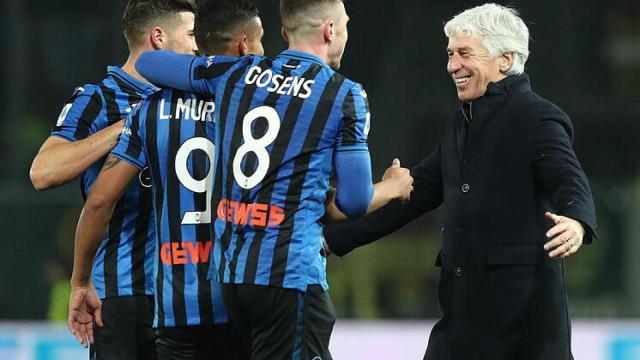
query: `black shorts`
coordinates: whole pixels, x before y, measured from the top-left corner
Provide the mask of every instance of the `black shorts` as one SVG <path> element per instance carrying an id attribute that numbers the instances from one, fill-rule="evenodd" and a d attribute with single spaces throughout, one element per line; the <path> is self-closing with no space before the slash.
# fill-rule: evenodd
<path id="1" fill-rule="evenodd" d="M 154 302 L 152 296 L 122 296 L 102 299 L 102 318 L 104 327 L 94 327 L 94 342 L 90 350 L 90 360 L 109 360 L 113 359 L 124 360 L 155 360 L 155 337 L 152 325 L 154 314 Z"/>
<path id="2" fill-rule="evenodd" d="M 156 331 L 156 348 L 158 360 L 207 360 L 211 359 L 220 360 L 247 360 L 249 359 L 243 343 L 238 333 L 231 324 L 225 324 L 221 325 L 192 326 L 184 327 L 170 327 L 158 328 Z"/>
<path id="3" fill-rule="evenodd" d="M 251 354 L 251 360 L 332 360 L 328 347 L 335 320 L 335 310 L 328 294 L 318 285 L 309 286 L 305 293 L 297 290 L 245 284 L 222 284 L 222 294 L 230 319 L 243 337 Z"/>

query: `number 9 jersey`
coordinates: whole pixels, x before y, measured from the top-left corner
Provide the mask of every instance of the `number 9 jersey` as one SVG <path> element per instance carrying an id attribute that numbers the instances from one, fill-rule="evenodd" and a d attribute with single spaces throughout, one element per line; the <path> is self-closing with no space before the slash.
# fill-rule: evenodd
<path id="1" fill-rule="evenodd" d="M 140 174 L 146 175 L 152 188 L 158 245 L 154 327 L 171 327 L 220 324 L 228 321 L 217 281 L 208 281 L 207 277 L 214 238 L 212 218 L 212 196 L 214 172 L 214 138 L 215 132 L 214 117 L 215 105 L 213 101 L 174 89 L 165 89 L 154 94 L 134 110 L 127 120 L 118 144 L 110 154 L 124 160 L 141 169 L 149 168 Z"/>
<path id="2" fill-rule="evenodd" d="M 247 55 L 239 59 L 219 56 L 195 58 L 190 65 L 191 87 L 199 94 L 216 95 L 216 124 L 217 164 L 214 197 L 215 214 L 216 250 L 221 252 L 217 276 L 222 283 L 252 284 L 295 289 L 305 291 L 308 285 L 320 285 L 327 290 L 326 261 L 322 254 L 322 228 L 320 221 L 324 214 L 324 204 L 336 153 L 363 152 L 369 162 L 367 140 L 370 118 L 366 94 L 360 85 L 335 72 L 317 56 L 288 49 L 273 59 Z M 353 180 L 371 184 L 370 170 L 367 178 Z"/>

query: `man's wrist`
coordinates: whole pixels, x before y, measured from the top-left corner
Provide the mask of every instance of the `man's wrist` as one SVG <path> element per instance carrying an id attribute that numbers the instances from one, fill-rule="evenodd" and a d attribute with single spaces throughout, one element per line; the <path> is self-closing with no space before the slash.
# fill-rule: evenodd
<path id="1" fill-rule="evenodd" d="M 91 286 L 91 282 L 90 277 L 87 277 L 73 276 L 73 274 L 70 282 L 72 288 L 86 288 Z"/>

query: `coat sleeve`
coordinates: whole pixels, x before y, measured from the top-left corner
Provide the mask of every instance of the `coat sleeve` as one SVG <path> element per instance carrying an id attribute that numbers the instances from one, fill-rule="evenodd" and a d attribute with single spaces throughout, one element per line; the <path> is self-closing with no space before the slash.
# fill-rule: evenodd
<path id="1" fill-rule="evenodd" d="M 572 147 L 573 128 L 567 115 L 557 110 L 561 113 L 557 116 L 546 117 L 536 122 L 533 132 L 533 165 L 537 183 L 540 184 L 554 211 L 558 214 L 580 221 L 585 229 L 584 243 L 591 243 L 595 235 L 596 223 L 595 206 L 588 181 Z"/>
<path id="2" fill-rule="evenodd" d="M 324 230 L 324 237 L 332 253 L 342 256 L 356 248 L 369 244 L 392 233 L 423 214 L 439 206 L 443 200 L 443 192 L 439 146 L 433 153 L 421 161 L 422 162 L 410 171 L 414 179 L 414 189 L 409 202 L 405 203 L 394 201 L 372 213 L 356 220 L 350 220 L 329 224 Z"/>

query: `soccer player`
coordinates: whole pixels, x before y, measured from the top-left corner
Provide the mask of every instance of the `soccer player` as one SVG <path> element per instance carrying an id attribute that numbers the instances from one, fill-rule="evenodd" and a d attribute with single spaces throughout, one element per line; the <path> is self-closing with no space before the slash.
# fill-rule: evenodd
<path id="1" fill-rule="evenodd" d="M 110 66 L 106 77 L 100 82 L 79 87 L 64 107 L 51 134 L 34 160 L 30 173 L 33 184 L 38 189 L 54 188 L 80 176 L 83 197 L 90 193 L 106 155 L 116 143 L 123 126 L 122 121 L 137 103 L 157 90 L 140 76 L 134 68 L 135 61 L 144 50 L 169 49 L 179 52 L 192 54 L 196 49 L 193 34 L 195 6 L 192 0 L 153 1 L 130 0 L 124 12 L 122 26 L 130 51 L 128 60 L 121 66 Z M 92 359 L 137 359 L 154 358 L 153 305 L 155 239 L 153 222 L 151 218 L 151 196 L 147 171 L 142 171 L 117 204 L 112 220 L 100 235 L 101 241 L 93 266 L 92 274 L 83 279 L 73 278 L 69 318 L 69 325 L 80 342 L 85 346 L 92 341 Z M 94 318 L 83 315 L 84 309 L 79 306 L 88 298 L 88 307 L 93 308 L 102 302 L 102 314 L 94 320 L 104 325 L 89 339 L 82 337 L 80 330 L 92 329 Z M 95 289 L 88 287 L 89 276 Z"/>
<path id="2" fill-rule="evenodd" d="M 156 307 L 154 325 L 157 329 L 156 349 L 159 360 L 180 359 L 218 359 L 227 360 L 244 358 L 244 345 L 234 327 L 229 324 L 218 281 L 206 280 L 214 236 L 211 198 L 213 189 L 215 128 L 213 118 L 215 104 L 212 97 L 202 97 L 168 88 L 152 95 L 134 110 L 127 120 L 118 144 L 111 153 L 88 198 L 77 228 L 78 259 L 91 259 L 119 197 L 125 192 L 131 181 L 135 182 L 141 169 L 149 168 L 159 251 L 156 257 L 157 268 Z M 240 57 L 248 53 L 263 55 L 261 40 L 263 31 L 257 8 L 247 0 L 201 0 L 198 5 L 195 30 L 199 51 Z M 86 261 L 73 269 L 75 275 L 86 278 L 91 268 Z"/>
<path id="3" fill-rule="evenodd" d="M 388 178 L 374 187 L 371 183 L 370 159 L 366 140 L 370 125 L 366 94 L 360 85 L 337 73 L 347 40 L 347 15 L 342 0 L 284 0 L 280 3 L 285 36 L 290 48 L 273 59 L 251 56 L 238 59 L 220 56 L 202 57 L 183 56 L 169 52 L 144 53 L 136 64 L 137 69 L 154 83 L 200 94 L 216 96 L 216 175 L 214 201 L 216 209 L 214 254 L 221 254 L 217 269 L 212 266 L 212 277 L 221 280 L 224 300 L 231 319 L 249 343 L 252 359 L 331 359 L 328 344 L 335 319 L 334 310 L 327 292 L 325 258 L 321 255 L 322 239 L 321 219 L 330 175 L 335 168 L 337 183 L 336 205 L 349 218 L 357 217 L 395 198 L 408 198 L 412 181 L 407 170 L 395 165 L 388 172 Z"/>

